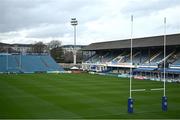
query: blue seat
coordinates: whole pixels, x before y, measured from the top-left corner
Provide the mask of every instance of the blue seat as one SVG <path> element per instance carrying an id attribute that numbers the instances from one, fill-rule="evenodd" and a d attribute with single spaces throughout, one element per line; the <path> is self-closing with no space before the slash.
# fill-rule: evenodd
<path id="1" fill-rule="evenodd" d="M 40 72 L 57 71 L 63 71 L 63 68 L 55 62 L 51 56 L 47 55 L 15 55 L 0 55 L 0 71 L 1 73 L 6 72 L 11 72 L 16 73 L 20 72 L 29 73 Z"/>

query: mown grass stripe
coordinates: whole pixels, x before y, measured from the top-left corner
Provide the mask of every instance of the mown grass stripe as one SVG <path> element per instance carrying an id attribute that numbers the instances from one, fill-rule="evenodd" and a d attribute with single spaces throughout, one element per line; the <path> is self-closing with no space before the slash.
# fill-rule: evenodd
<path id="1" fill-rule="evenodd" d="M 180 112 L 180 96 L 178 95 L 180 88 L 180 84 L 171 83 L 167 83 L 168 107 L 169 107 L 168 112 L 165 113 L 161 111 L 161 103 L 162 91 L 154 91 L 152 92 L 148 91 L 133 93 L 134 105 L 135 109 L 135 113 L 131 115 L 127 113 L 127 101 L 129 94 L 129 79 L 123 78 L 119 78 L 107 76 L 92 75 L 86 74 L 29 74 L 7 75 L 2 74 L 0 77 L 0 118 L 64 118 L 131 118 L 180 118 L 178 112 Z M 162 87 L 163 83 L 161 82 L 146 80 L 133 80 L 133 89 L 147 89 L 158 88 Z"/>

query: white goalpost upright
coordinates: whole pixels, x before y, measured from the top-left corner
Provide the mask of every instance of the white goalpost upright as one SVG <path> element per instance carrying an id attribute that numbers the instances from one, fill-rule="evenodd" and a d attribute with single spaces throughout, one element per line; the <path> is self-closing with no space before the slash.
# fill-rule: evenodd
<path id="1" fill-rule="evenodd" d="M 133 15 L 131 15 L 131 41 L 130 45 L 131 43 L 130 49 L 131 47 L 130 54 L 130 65 L 131 63 L 130 72 L 130 94 L 129 98 L 133 97 L 132 96 L 132 85 L 131 87 L 132 83 L 132 67 L 133 63 L 132 58 L 132 46 L 133 42 L 132 44 L 133 40 L 132 42 L 133 38 L 132 39 L 133 35 Z"/>
<path id="2" fill-rule="evenodd" d="M 166 77 L 166 16 L 164 19 L 164 97 L 166 94 L 165 90 L 165 86 L 166 84 L 165 85 Z"/>
<path id="3" fill-rule="evenodd" d="M 166 17 L 164 17 L 164 42 L 163 40 L 164 44 L 164 69 L 163 70 L 164 74 L 163 78 L 164 76 L 164 82 L 163 91 L 162 104 L 162 109 L 163 111 L 167 111 L 167 102 L 166 89 Z"/>
<path id="4" fill-rule="evenodd" d="M 129 91 L 128 106 L 128 113 L 133 113 L 133 106 L 132 91 L 132 64 L 133 66 L 132 62 L 133 64 L 132 57 L 132 52 L 133 38 L 133 15 L 131 15 L 131 36 L 130 51 L 130 65 L 131 63 L 130 68 L 130 72 L 129 76 L 130 74 L 129 78 L 130 76 L 129 83 L 130 81 L 129 86 L 130 84 Z"/>

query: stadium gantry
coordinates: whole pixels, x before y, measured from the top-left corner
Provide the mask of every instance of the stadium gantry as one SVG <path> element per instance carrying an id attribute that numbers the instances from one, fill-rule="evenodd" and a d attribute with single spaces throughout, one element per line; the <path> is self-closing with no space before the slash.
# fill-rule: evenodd
<path id="1" fill-rule="evenodd" d="M 163 41 L 164 43 L 163 35 L 159 36 L 156 36 L 140 38 L 134 38 L 133 41 L 133 62 L 131 66 L 130 57 L 130 39 L 120 40 L 105 42 L 93 43 L 83 49 L 83 54 L 84 54 L 88 55 L 84 58 L 82 65 L 83 70 L 110 74 L 117 75 L 120 77 L 129 77 L 129 72 L 130 74 L 129 68 L 132 67 L 133 69 L 133 76 L 134 78 L 143 79 L 148 79 L 160 81 L 163 81 L 164 54 L 163 49 Z M 167 81 L 172 82 L 180 82 L 180 34 L 169 34 L 171 35 L 167 35 L 166 57 L 166 61 L 165 65 L 166 69 L 166 77 Z"/>

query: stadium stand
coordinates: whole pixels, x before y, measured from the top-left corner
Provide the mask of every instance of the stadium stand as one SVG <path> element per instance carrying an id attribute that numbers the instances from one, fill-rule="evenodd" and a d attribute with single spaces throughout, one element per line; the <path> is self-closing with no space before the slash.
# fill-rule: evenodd
<path id="1" fill-rule="evenodd" d="M 63 68 L 56 63 L 50 55 L 46 55 L 26 54 L 11 54 L 1 53 L 0 56 L 0 73 L 28 73 L 45 72 L 58 72 L 63 71 Z"/>
<path id="2" fill-rule="evenodd" d="M 163 41 L 163 36 L 152 36 L 154 37 L 137 38 L 133 39 L 133 61 L 131 64 L 130 59 L 130 39 L 113 41 L 105 42 L 93 43 L 83 49 L 84 52 L 94 52 L 93 57 L 91 56 L 82 63 L 82 66 L 83 70 L 98 72 L 109 73 L 115 73 L 119 75 L 117 76 L 126 76 L 128 77 L 129 72 L 129 68 L 132 67 L 133 69 L 133 74 L 137 79 L 137 77 L 145 79 L 161 80 L 163 71 L 164 63 L 164 53 L 163 49 L 164 49 L 163 45 L 164 39 Z M 167 75 L 166 77 L 172 80 L 176 80 L 180 81 L 180 34 L 170 34 L 172 35 L 167 35 L 166 52 L 166 58 L 165 56 L 166 62 L 166 71 Z"/>

